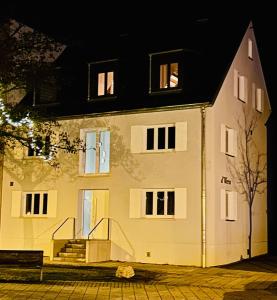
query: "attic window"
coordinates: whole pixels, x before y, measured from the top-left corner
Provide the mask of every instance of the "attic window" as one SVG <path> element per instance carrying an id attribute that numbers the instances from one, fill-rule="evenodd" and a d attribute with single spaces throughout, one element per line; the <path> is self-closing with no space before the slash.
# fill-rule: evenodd
<path id="1" fill-rule="evenodd" d="M 251 39 L 248 39 L 248 58 L 253 59 L 253 43 Z"/>
<path id="2" fill-rule="evenodd" d="M 104 61 L 92 63 L 88 64 L 88 100 L 98 100 L 108 98 L 112 98 L 116 97 L 117 88 L 116 84 L 117 76 L 117 60 L 107 60 L 109 61 Z"/>
<path id="3" fill-rule="evenodd" d="M 183 77 L 182 70 L 182 50 L 176 50 L 172 51 L 158 53 L 150 54 L 150 80 L 149 91 L 150 93 L 161 92 L 173 92 L 182 89 L 182 75 Z"/>

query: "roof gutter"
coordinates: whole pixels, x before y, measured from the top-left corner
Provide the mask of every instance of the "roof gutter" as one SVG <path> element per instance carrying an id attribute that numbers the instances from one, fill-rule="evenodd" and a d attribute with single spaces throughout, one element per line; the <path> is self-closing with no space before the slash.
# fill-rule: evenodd
<path id="1" fill-rule="evenodd" d="M 200 108 L 201 112 L 201 264 L 202 268 L 206 268 L 206 147 L 205 142 L 206 138 L 205 134 L 206 126 L 206 105 L 204 105 Z"/>

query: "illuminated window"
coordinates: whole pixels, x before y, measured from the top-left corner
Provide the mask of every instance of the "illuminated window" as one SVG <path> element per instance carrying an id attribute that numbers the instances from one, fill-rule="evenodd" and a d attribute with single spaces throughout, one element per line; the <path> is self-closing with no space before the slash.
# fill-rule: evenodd
<path id="1" fill-rule="evenodd" d="M 39 137 L 32 143 L 30 140 L 30 144 L 28 148 L 27 155 L 29 157 L 38 157 L 42 155 L 49 155 L 50 149 L 50 136 L 46 136 L 44 142 L 42 138 L 43 137 Z"/>
<path id="2" fill-rule="evenodd" d="M 83 162 L 82 173 L 88 174 L 103 173 L 108 173 L 110 170 L 110 130 L 101 130 L 97 131 L 84 131 L 84 138 L 86 142 L 86 148 L 85 152 L 83 156 Z"/>
<path id="3" fill-rule="evenodd" d="M 145 216 L 173 216 L 175 213 L 175 194 L 174 190 L 157 190 L 153 191 L 146 191 L 145 194 Z"/>
<path id="4" fill-rule="evenodd" d="M 178 87 L 178 63 L 172 63 L 168 64 L 164 64 L 160 65 L 160 89 L 163 89 L 174 88 Z"/>
<path id="5" fill-rule="evenodd" d="M 166 52 L 150 54 L 150 80 L 151 78 L 149 90 L 150 93 L 155 92 L 174 91 L 182 89 L 182 79 L 183 73 L 182 75 L 183 53 L 182 49 L 181 50 L 171 51 Z"/>
<path id="6" fill-rule="evenodd" d="M 107 60 L 109 61 L 104 61 L 92 63 L 88 64 L 88 78 L 89 76 L 88 85 L 88 100 L 97 99 L 103 99 L 112 97 L 116 97 L 116 92 L 117 64 L 117 60 Z"/>
<path id="7" fill-rule="evenodd" d="M 31 193 L 24 193 L 24 215 L 28 216 L 39 215 L 47 215 L 48 211 L 48 193 L 46 192 L 33 192 Z"/>
<path id="8" fill-rule="evenodd" d="M 229 221 L 233 221 L 237 220 L 237 192 L 228 190 L 221 189 L 221 219 Z"/>
<path id="9" fill-rule="evenodd" d="M 248 57 L 251 59 L 253 59 L 253 43 L 251 39 L 248 39 Z"/>
<path id="10" fill-rule="evenodd" d="M 257 88 L 256 93 L 256 99 L 255 103 L 256 101 L 255 105 L 256 109 L 258 112 L 262 112 L 263 110 L 263 90 L 259 88 Z"/>
<path id="11" fill-rule="evenodd" d="M 231 156 L 236 156 L 237 154 L 237 134 L 236 130 L 233 129 L 226 126 L 227 125 L 222 124 L 221 127 L 221 152 Z"/>
<path id="12" fill-rule="evenodd" d="M 165 125 L 167 126 L 154 126 L 146 129 L 146 150 L 156 150 L 154 151 L 160 150 L 175 149 L 175 126 L 169 125 Z"/>

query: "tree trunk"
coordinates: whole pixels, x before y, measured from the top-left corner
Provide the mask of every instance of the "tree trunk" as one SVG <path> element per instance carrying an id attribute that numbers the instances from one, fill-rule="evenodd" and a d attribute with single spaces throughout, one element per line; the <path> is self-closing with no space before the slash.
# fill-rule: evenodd
<path id="1" fill-rule="evenodd" d="M 249 235 L 248 240 L 249 238 L 248 245 L 248 254 L 250 259 L 252 256 L 252 205 L 253 204 L 249 205 Z"/>

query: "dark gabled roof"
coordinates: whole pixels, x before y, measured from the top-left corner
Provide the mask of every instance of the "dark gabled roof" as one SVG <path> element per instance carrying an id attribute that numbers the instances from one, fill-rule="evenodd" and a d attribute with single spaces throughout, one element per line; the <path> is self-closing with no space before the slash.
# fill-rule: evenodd
<path id="1" fill-rule="evenodd" d="M 151 108 L 172 105 L 191 104 L 208 102 L 212 103 L 215 99 L 221 85 L 233 60 L 250 20 L 245 18 L 241 20 L 216 18 L 184 21 L 162 26 L 155 25 L 133 30 L 125 34 L 118 35 L 114 34 L 106 35 L 94 34 L 92 29 L 89 35 L 71 43 L 60 57 L 56 63 L 60 66 L 63 80 L 59 105 L 49 106 L 47 110 L 56 115 L 65 116 L 124 110 L 129 110 L 141 108 Z M 149 53 L 168 51 L 175 49 L 184 49 L 184 73 L 185 78 L 183 92 L 155 95 L 148 95 L 149 71 Z M 122 86 L 122 92 L 117 99 L 87 102 L 87 63 L 106 59 L 118 59 L 120 68 L 120 82 Z"/>

